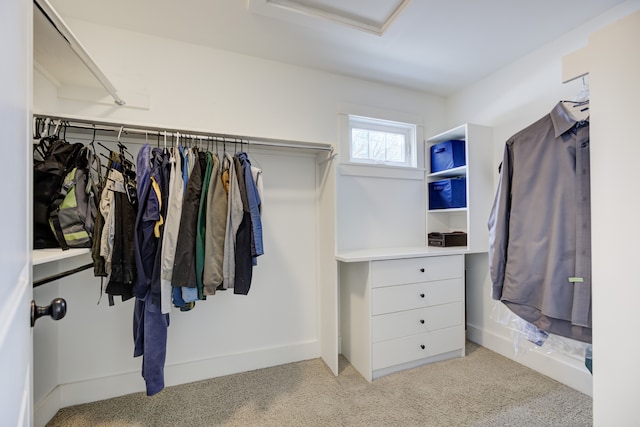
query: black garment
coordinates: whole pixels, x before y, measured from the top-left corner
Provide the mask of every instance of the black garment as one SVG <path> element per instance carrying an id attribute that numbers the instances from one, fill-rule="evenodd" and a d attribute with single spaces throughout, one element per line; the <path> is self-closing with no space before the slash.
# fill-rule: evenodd
<path id="1" fill-rule="evenodd" d="M 177 287 L 197 287 L 196 276 L 196 247 L 197 223 L 203 180 L 204 172 L 206 168 L 206 153 L 198 152 L 198 160 L 194 166 L 188 181 L 184 196 L 178 238 L 176 245 L 176 256 L 174 261 L 172 281 L 172 286 Z"/>
<path id="2" fill-rule="evenodd" d="M 104 218 L 99 209 L 97 210 L 96 217 L 94 227 L 93 236 L 92 249 L 91 253 L 94 267 L 94 276 L 99 277 L 105 277 L 108 275 L 106 271 L 105 263 L 105 259 L 100 254 L 101 236 L 104 226 Z"/>
<path id="3" fill-rule="evenodd" d="M 123 301 L 127 300 L 133 297 L 133 287 L 137 277 L 134 248 L 134 239 L 133 241 L 136 213 L 136 208 L 130 203 L 126 193 L 114 192 L 114 213 L 115 217 L 114 232 L 114 243 L 112 255 L 112 263 L 110 279 L 105 292 L 110 295 L 110 304 L 114 295 L 121 295 Z M 135 192 L 135 188 L 129 187 L 130 194 Z"/>
<path id="4" fill-rule="evenodd" d="M 250 289 L 252 277 L 253 262 L 251 241 L 252 239 L 252 231 L 250 210 L 248 202 L 245 179 L 240 159 L 234 156 L 235 169 L 240 193 L 243 206 L 243 217 L 236 235 L 235 266 L 235 271 L 234 294 L 247 295 Z"/>

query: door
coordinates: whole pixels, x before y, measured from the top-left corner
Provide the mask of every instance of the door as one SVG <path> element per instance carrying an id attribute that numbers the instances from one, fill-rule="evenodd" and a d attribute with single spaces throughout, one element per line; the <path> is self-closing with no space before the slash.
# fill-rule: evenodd
<path id="1" fill-rule="evenodd" d="M 32 340 L 30 324 L 30 304 L 32 296 L 31 267 L 31 230 L 30 199 L 31 189 L 30 120 L 32 64 L 32 3 L 24 0 L 1 0 L 0 5 L 0 50 L 2 57 L 0 64 L 0 128 L 2 132 L 2 146 L 3 152 L 0 162 L 0 237 L 0 347 L 0 404 L 1 424 L 9 426 L 29 426 L 33 424 L 32 377 Z"/>

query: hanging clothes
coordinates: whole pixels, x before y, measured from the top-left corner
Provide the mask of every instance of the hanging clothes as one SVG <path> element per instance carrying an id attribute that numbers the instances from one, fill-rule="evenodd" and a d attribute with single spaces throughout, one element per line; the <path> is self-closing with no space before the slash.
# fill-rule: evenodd
<path id="1" fill-rule="evenodd" d="M 155 226 L 160 217 L 160 205 L 161 201 L 160 192 L 157 182 L 151 178 L 151 147 L 146 143 L 139 152 L 137 162 L 137 187 L 139 202 L 135 228 L 136 263 L 138 274 L 138 279 L 135 288 L 136 298 L 145 299 L 150 289 L 152 272 L 154 264 L 155 253 L 157 248 L 158 240 L 154 233 Z"/>
<path id="2" fill-rule="evenodd" d="M 169 314 L 162 314 L 160 298 L 161 246 L 167 196 L 162 194 L 168 190 L 168 180 L 167 174 L 169 162 L 165 160 L 162 150 L 155 148 L 150 156 L 150 148 L 147 143 L 140 151 L 137 159 L 139 204 L 135 227 L 136 264 L 138 275 L 134 290 L 136 298 L 133 317 L 134 347 L 134 357 L 143 356 L 142 376 L 145 380 L 147 396 L 151 396 L 164 389 L 164 367 L 166 355 L 167 329 L 169 325 Z"/>
<path id="3" fill-rule="evenodd" d="M 236 173 L 235 163 L 233 157 L 229 154 L 225 154 L 224 170 L 223 175 L 223 184 L 227 190 L 228 194 L 227 215 L 223 259 L 223 289 L 233 288 L 235 284 L 235 277 L 236 269 L 235 265 L 236 237 L 239 228 L 243 217 L 243 204 L 241 198 L 240 190 Z"/>
<path id="4" fill-rule="evenodd" d="M 133 291 L 137 277 L 137 272 L 135 260 L 134 231 L 136 215 L 136 209 L 129 201 L 123 183 L 116 183 L 113 193 L 113 202 L 114 210 L 112 215 L 113 223 L 113 245 L 111 255 L 110 266 L 111 270 L 105 291 L 108 295 L 110 305 L 114 305 L 113 296 L 121 296 L 123 302 L 135 296 Z"/>
<path id="5" fill-rule="evenodd" d="M 110 169 L 107 174 L 107 180 L 102 192 L 99 207 L 100 211 L 104 218 L 105 222 L 100 240 L 100 255 L 105 261 L 105 272 L 110 275 L 111 269 L 111 258 L 113 247 L 115 219 L 113 213 L 115 206 L 114 201 L 116 182 L 121 184 L 125 181 L 121 172 L 114 169 Z"/>
<path id="6" fill-rule="evenodd" d="M 218 287 L 222 286 L 223 280 L 223 265 L 228 204 L 227 195 L 222 180 L 222 174 L 221 163 L 218 157 L 214 155 L 212 158 L 212 168 L 207 198 L 207 213 L 205 221 L 205 255 L 203 277 L 204 295 L 214 295 Z"/>
<path id="7" fill-rule="evenodd" d="M 183 200 L 178 239 L 176 246 L 176 255 L 173 268 L 172 286 L 177 287 L 182 287 L 183 291 L 190 291 L 190 298 L 186 298 L 183 293 L 184 302 L 192 302 L 197 300 L 196 263 L 195 265 L 196 252 L 197 222 L 203 181 L 203 177 L 206 167 L 206 158 L 204 153 L 194 155 L 195 162 L 188 180 Z M 188 290 L 183 288 L 192 288 Z"/>
<path id="8" fill-rule="evenodd" d="M 205 155 L 206 163 L 199 206 L 197 222 L 196 243 L 196 281 L 198 292 L 198 299 L 204 299 L 204 291 L 203 278 L 205 258 L 205 248 L 207 205 L 208 190 L 210 183 L 213 166 L 213 158 L 212 153 L 208 152 Z"/>
<path id="9" fill-rule="evenodd" d="M 261 171 L 251 166 L 247 153 L 237 153 L 242 167 L 247 195 L 247 199 L 250 216 L 251 226 L 251 251 L 254 262 L 254 266 L 257 257 L 264 254 L 262 235 L 261 208 L 261 203 L 260 192 L 254 177 L 254 168 L 255 170 L 255 175 L 261 177 Z"/>
<path id="10" fill-rule="evenodd" d="M 92 238 L 91 256 L 92 256 L 94 275 L 96 277 L 104 277 L 108 276 L 105 265 L 105 259 L 100 254 L 100 248 L 101 242 L 100 240 L 105 223 L 104 218 L 100 210 L 100 200 L 105 183 L 102 174 L 100 156 L 96 154 L 96 159 L 98 159 L 98 164 L 96 174 L 98 179 L 95 184 L 97 201 L 97 209 L 95 221 Z"/>
<path id="11" fill-rule="evenodd" d="M 252 278 L 252 270 L 255 258 L 263 254 L 262 243 L 262 231 L 259 212 L 260 201 L 251 171 L 251 166 L 246 153 L 238 153 L 234 158 L 236 175 L 243 208 L 241 221 L 236 234 L 235 263 L 235 271 L 234 294 L 247 295 L 250 289 Z"/>
<path id="12" fill-rule="evenodd" d="M 167 209 L 161 253 L 162 260 L 161 269 L 161 310 L 163 314 L 171 312 L 172 292 L 172 288 L 171 283 L 175 258 L 175 254 L 179 230 L 184 190 L 184 184 L 182 172 L 182 160 L 179 148 L 171 148 L 171 155 L 169 160 L 170 164 L 169 190 L 168 192 Z"/>
<path id="13" fill-rule="evenodd" d="M 497 192 L 489 220 L 490 240 L 489 256 L 493 298 L 501 301 L 518 316 L 547 332 L 591 343 L 591 289 L 589 121 L 575 120 L 563 104 L 559 102 L 553 110 L 535 123 L 511 137 L 506 143 Z"/>
<path id="14" fill-rule="evenodd" d="M 109 157 L 108 170 L 99 205 L 100 213 L 105 220 L 99 240 L 99 257 L 101 261 L 101 275 L 108 275 L 108 280 L 105 291 L 109 298 L 109 304 L 114 306 L 114 296 L 120 296 L 123 301 L 133 298 L 133 288 L 137 275 L 135 261 L 135 251 L 133 237 L 137 205 L 136 200 L 135 182 L 130 182 L 126 169 L 128 165 L 124 160 L 122 154 L 111 151 Z M 94 250 L 98 250 L 97 246 Z"/>

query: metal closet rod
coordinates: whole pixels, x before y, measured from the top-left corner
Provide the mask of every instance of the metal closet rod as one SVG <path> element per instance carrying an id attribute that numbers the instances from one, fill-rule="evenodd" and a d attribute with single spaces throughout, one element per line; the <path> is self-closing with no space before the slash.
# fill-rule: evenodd
<path id="1" fill-rule="evenodd" d="M 77 273 L 88 269 L 93 268 L 94 264 L 90 263 L 73 269 L 56 274 L 37 280 L 33 281 L 33 288 L 38 287 L 56 280 L 58 280 Z"/>
<path id="2" fill-rule="evenodd" d="M 285 148 L 306 149 L 332 152 L 334 147 L 330 144 L 314 143 L 303 143 L 296 141 L 275 140 L 266 138 L 258 138 L 245 136 L 178 129 L 170 129 L 154 127 L 125 124 L 119 124 L 111 122 L 81 119 L 67 117 L 38 114 L 34 114 L 34 118 L 49 119 L 53 124 L 64 125 L 75 128 L 100 131 L 109 131 L 128 134 L 144 135 L 166 137 L 178 137 L 189 139 L 199 139 L 203 141 L 213 141 L 217 140 L 223 142 L 237 143 L 241 142 L 253 145 L 267 146 Z"/>

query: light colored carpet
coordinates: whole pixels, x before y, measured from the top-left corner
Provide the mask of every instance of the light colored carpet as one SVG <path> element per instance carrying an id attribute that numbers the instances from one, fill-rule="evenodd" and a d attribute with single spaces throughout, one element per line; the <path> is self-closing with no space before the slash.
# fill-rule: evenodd
<path id="1" fill-rule="evenodd" d="M 151 398 L 139 393 L 61 409 L 47 427 L 198 426 L 470 426 L 478 427 L 499 426 L 544 426 L 579 427 L 592 425 L 592 401 L 590 397 L 473 343 L 467 343 L 467 357 L 432 364 L 390 375 L 368 384 L 344 358 L 340 358 L 340 373 L 336 378 L 319 358 L 167 388 Z"/>

